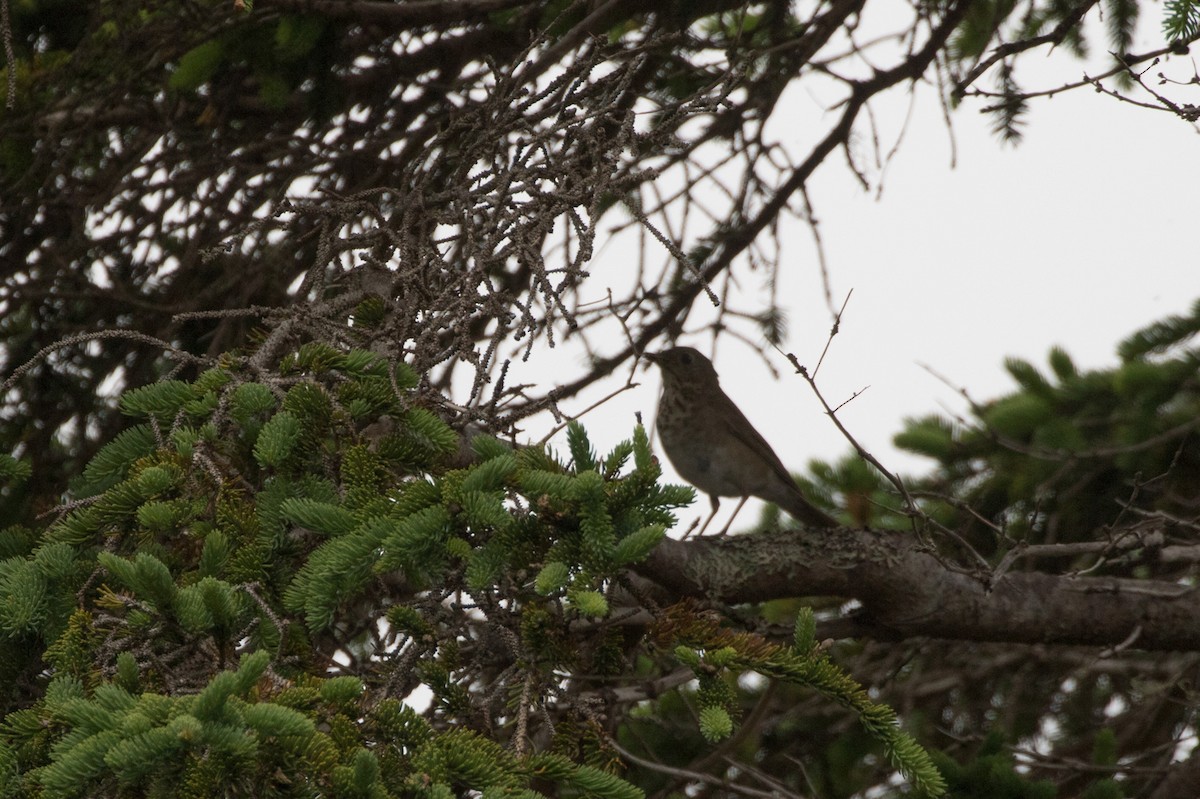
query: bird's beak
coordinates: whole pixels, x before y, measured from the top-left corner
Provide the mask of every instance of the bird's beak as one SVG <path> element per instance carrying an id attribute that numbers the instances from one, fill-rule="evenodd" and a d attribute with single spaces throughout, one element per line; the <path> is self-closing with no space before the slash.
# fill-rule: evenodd
<path id="1" fill-rule="evenodd" d="M 660 354 L 652 352 L 645 352 L 641 355 L 649 362 L 657 365 L 660 361 Z"/>

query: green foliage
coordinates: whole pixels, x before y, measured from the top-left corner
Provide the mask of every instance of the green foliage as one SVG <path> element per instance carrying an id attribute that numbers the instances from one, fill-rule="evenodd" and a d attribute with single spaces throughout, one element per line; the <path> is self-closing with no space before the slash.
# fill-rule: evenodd
<path id="1" fill-rule="evenodd" d="M 1005 368 L 1025 391 L 1036 396 L 1049 397 L 1053 392 L 1053 388 L 1046 378 L 1031 364 L 1022 359 L 1010 357 L 1005 360 Z"/>
<path id="2" fill-rule="evenodd" d="M 810 607 L 801 607 L 796 615 L 793 636 L 793 647 L 798 654 L 805 655 L 811 654 L 815 645 L 816 618 Z"/>
<path id="3" fill-rule="evenodd" d="M 1085 58 L 1088 52 L 1087 43 L 1079 26 L 1070 24 L 1079 7 L 1066 2 L 1056 1 L 1030 8 L 1021 18 L 1018 28 L 1020 38 L 1032 38 L 1066 26 L 1062 46 L 1068 52 L 1078 58 Z"/>
<path id="4" fill-rule="evenodd" d="M 138 524 L 147 529 L 157 532 L 165 532 L 179 525 L 182 520 L 187 517 L 189 510 L 187 506 L 169 502 L 150 501 L 138 507 L 136 513 L 136 517 Z"/>
<path id="5" fill-rule="evenodd" d="M 336 677 L 323 682 L 320 691 L 321 698 L 325 701 L 335 705 L 343 705 L 348 706 L 360 699 L 364 690 L 364 685 L 358 677 L 344 676 L 346 677 Z"/>
<path id="6" fill-rule="evenodd" d="M 1057 378 L 1061 381 L 1065 381 L 1070 380 L 1078 376 L 1078 371 L 1073 361 L 1067 352 L 1061 348 L 1056 346 L 1051 348 L 1048 358 L 1049 363 Z"/>
<path id="7" fill-rule="evenodd" d="M 511 453 L 511 449 L 502 442 L 491 436 L 483 435 L 479 435 L 472 438 L 470 443 L 472 449 L 481 461 L 488 461 Z"/>
<path id="8" fill-rule="evenodd" d="M 295 354 L 285 357 L 280 365 L 280 371 L 285 374 L 296 372 L 306 372 L 316 375 L 340 369 L 345 365 L 346 353 L 336 347 L 321 341 L 311 341 L 302 345 Z"/>
<path id="9" fill-rule="evenodd" d="M 539 572 L 535 580 L 535 591 L 544 596 L 552 594 L 567 586 L 570 576 L 570 567 L 565 563 L 555 561 L 546 564 Z"/>
<path id="10" fill-rule="evenodd" d="M 1175 315 L 1169 316 L 1142 329 L 1129 336 L 1118 345 L 1118 354 L 1123 362 L 1131 362 L 1143 359 L 1150 355 L 1163 354 L 1172 348 L 1181 345 L 1200 333 L 1200 298 L 1192 305 L 1191 313 L 1185 316 Z M 1191 11 L 1196 17 L 1196 25 L 1200 28 L 1200 4 L 1196 4 Z"/>
<path id="11" fill-rule="evenodd" d="M 175 598 L 175 611 L 181 625 L 187 631 L 194 634 L 211 633 L 218 640 L 225 641 L 238 627 L 247 606 L 246 598 L 228 583 L 207 575 L 195 584 L 180 589 Z"/>
<path id="12" fill-rule="evenodd" d="M 958 27 L 950 44 L 950 51 L 953 58 L 964 61 L 982 55 L 1006 19 L 1018 5 L 1013 0 L 986 0 L 982 2 L 972 3 L 965 17 Z"/>
<path id="13" fill-rule="evenodd" d="M 301 497 L 285 499 L 281 506 L 283 517 L 289 522 L 318 532 L 328 536 L 336 536 L 352 531 L 356 526 L 356 520 L 351 512 L 334 504 Z"/>
<path id="14" fill-rule="evenodd" d="M 43 632 L 48 640 L 58 636 L 66 622 L 72 606 L 69 596 L 83 569 L 73 548 L 64 542 L 47 542 L 36 548 L 29 557 L 14 557 L 0 562 L 0 632 L 11 641 L 20 641 L 22 636 Z"/>
<path id="15" fill-rule="evenodd" d="M 817 461 L 811 462 L 812 478 L 799 478 L 798 483 L 808 497 L 827 507 L 835 507 L 834 496 L 838 497 L 844 513 L 852 519 L 853 524 L 891 529 L 910 529 L 911 525 L 902 513 L 892 483 L 872 465 L 856 454 L 850 454 L 833 464 Z M 935 448 L 942 445 L 940 429 L 917 430 L 925 439 L 919 443 L 928 446 L 930 440 Z"/>
<path id="16" fill-rule="evenodd" d="M 293 414 L 307 435 L 316 436 L 323 434 L 328 428 L 332 420 L 333 407 L 329 392 L 324 386 L 312 381 L 302 381 L 291 387 L 285 396 L 283 403 L 284 413 Z"/>
<path id="17" fill-rule="evenodd" d="M 990 735 L 973 759 L 963 765 L 939 753 L 934 753 L 934 759 L 942 773 L 953 796 L 969 796 L 981 799 L 1055 799 L 1057 791 L 1053 783 L 1047 780 L 1031 780 L 1021 775 L 1016 769 L 1012 756 L 1003 749 L 1003 740 L 999 735 Z"/>
<path id="18" fill-rule="evenodd" d="M 31 465 L 26 461 L 17 460 L 10 455 L 0 454 L 0 479 L 6 482 L 18 484 L 27 480 L 31 474 Z"/>
<path id="19" fill-rule="evenodd" d="M 605 799 L 644 799 L 644 792 L 610 773 L 585 765 L 574 766 L 572 771 L 562 779 L 564 783 L 583 792 Z"/>
<path id="20" fill-rule="evenodd" d="M 214 576 L 224 572 L 228 564 L 230 553 L 230 544 L 228 536 L 220 530 L 215 529 L 208 532 L 204 537 L 202 549 L 198 562 L 198 573 L 202 576 Z"/>
<path id="21" fill-rule="evenodd" d="M 237 386 L 231 394 L 229 411 L 232 418 L 251 440 L 256 437 L 259 429 L 267 414 L 276 409 L 278 401 L 268 386 L 254 382 L 246 382 Z"/>
<path id="22" fill-rule="evenodd" d="M 394 385 L 377 357 L 312 344 L 286 358 L 286 392 L 260 369 L 251 376 L 230 365 L 189 383 L 174 381 L 130 392 L 121 407 L 150 420 L 103 447 L 89 473 L 90 500 L 45 527 L 14 535 L 0 565 L 0 644 L 30 655 L 1 665 L 16 683 L 45 685 L 0 727 L 0 769 L 9 769 L 21 796 L 119 796 L 142 790 L 154 795 L 212 796 L 253 785 L 258 793 L 364 796 L 542 796 L 546 785 L 571 794 L 637 799 L 644 794 L 620 776 L 605 737 L 584 719 L 571 742 L 523 755 L 473 730 L 488 716 L 512 736 L 566 673 L 624 677 L 631 652 L 642 650 L 641 633 L 622 629 L 614 604 L 629 577 L 624 569 L 650 555 L 694 493 L 685 487 L 659 485 L 660 471 L 642 427 L 607 453 L 596 453 L 581 425 L 568 429 L 569 464 L 540 448 L 513 449 L 491 437 L 474 438 L 475 462 L 451 469 L 447 460 L 460 452 L 458 434 L 435 411 L 414 401 L 417 381 L 397 365 Z M 713 742 L 729 738 L 742 714 L 736 676 L 751 671 L 777 676 L 813 657 L 811 643 L 773 665 L 734 645 L 695 647 L 688 651 L 701 675 L 699 735 Z M 920 753 L 890 732 L 894 719 L 865 718 L 904 769 L 921 780 Z M 421 682 L 434 693 L 427 719 L 395 701 Z M 328 656 L 335 650 L 380 670 L 336 674 Z M 848 689 L 826 675 L 802 677 L 839 702 Z M 480 692 L 481 673 L 496 686 Z"/>
<path id="23" fill-rule="evenodd" d="M 462 492 L 473 492 L 496 491 L 503 489 L 508 483 L 520 464 L 512 454 L 505 451 L 478 464 L 464 479 L 461 486 Z"/>
<path id="24" fill-rule="evenodd" d="M 1136 24 L 1138 19 L 1139 7 L 1135 0 L 1106 0 L 1104 18 L 1108 36 L 1110 51 L 1114 53 L 1119 57 L 1124 56 L 1130 49 Z"/>
<path id="25" fill-rule="evenodd" d="M 404 443 L 408 448 L 405 452 L 405 458 L 411 463 L 425 465 L 435 463 L 443 457 L 453 454 L 457 450 L 458 438 L 454 431 L 432 412 L 422 408 L 413 408 L 403 416 L 405 434 Z"/>
<path id="26" fill-rule="evenodd" d="M 578 472 L 593 470 L 597 468 L 596 457 L 587 436 L 586 431 L 579 422 L 574 420 L 569 423 L 567 428 L 568 444 L 571 453 L 574 469 Z"/>
<path id="27" fill-rule="evenodd" d="M 280 60 L 287 62 L 294 61 L 307 57 L 317 44 L 326 26 L 325 20 L 317 16 L 284 15 L 279 21 L 275 35 L 275 47 Z"/>
<path id="28" fill-rule="evenodd" d="M 702 709 L 699 716 L 699 728 L 705 739 L 712 743 L 716 743 L 729 737 L 733 730 L 733 722 L 725 708 L 717 706 L 709 706 Z"/>
<path id="29" fill-rule="evenodd" d="M 116 675 L 113 683 L 123 690 L 131 694 L 135 693 L 139 690 L 140 682 L 140 671 L 134 656 L 128 652 L 123 652 L 117 655 L 116 666 Z"/>
<path id="30" fill-rule="evenodd" d="M 132 389 L 122 395 L 120 403 L 121 410 L 128 415 L 154 418 L 161 424 L 170 424 L 183 412 L 186 406 L 198 397 L 198 392 L 191 384 L 176 380 L 166 380 L 146 386 Z"/>
<path id="31" fill-rule="evenodd" d="M 616 539 L 611 516 L 608 511 L 603 480 L 598 473 L 591 471 L 584 471 L 576 476 L 572 486 L 571 499 L 578 503 L 580 518 L 580 545 L 583 555 L 584 565 L 593 568 L 603 568 L 615 545 Z"/>
<path id="32" fill-rule="evenodd" d="M 1036 393 L 1019 393 L 996 402 L 986 411 L 986 423 L 1001 435 L 1016 439 L 1030 437 L 1035 431 L 1055 418 L 1053 404 Z"/>
<path id="33" fill-rule="evenodd" d="M 1184 443 L 1200 411 L 1200 393 L 1194 381 L 1200 354 L 1184 345 L 1200 330 L 1200 314 L 1165 319 L 1129 337 L 1120 347 L 1122 363 L 1110 369 L 1081 371 L 1060 348 L 1050 350 L 1048 375 L 1025 361 L 1011 359 L 1005 364 L 1019 386 L 1014 392 L 972 409 L 973 419 L 962 425 L 937 416 L 909 421 L 895 440 L 897 446 L 936 459 L 938 472 L 912 485 L 931 494 L 959 499 L 958 508 L 930 500 L 925 507 L 942 523 L 966 532 L 979 552 L 994 549 L 994 534 L 979 524 L 978 514 L 1023 536 L 1037 536 L 1040 530 L 1056 529 L 1059 543 L 1111 523 L 1134 495 L 1133 483 L 1155 477 L 1135 494 L 1142 507 L 1187 515 L 1176 494 L 1200 465 L 1200 455 Z M 963 514 L 960 507 L 972 507 L 973 514 Z"/>
<path id="34" fill-rule="evenodd" d="M 652 525 L 641 528 L 618 541 L 613 550 L 612 561 L 619 566 L 640 561 L 647 557 L 650 553 L 666 535 L 666 528 L 662 525 Z"/>
<path id="35" fill-rule="evenodd" d="M 863 728 L 885 749 L 889 759 L 919 792 L 930 797 L 946 794 L 947 785 L 939 769 L 913 738 L 899 728 L 895 712 L 889 707 L 872 701 L 864 689 L 824 653 L 811 648 L 805 651 L 798 647 L 781 647 L 753 634 L 722 628 L 710 617 L 698 612 L 689 601 L 675 606 L 660 616 L 656 636 L 676 642 L 673 650 L 681 662 L 695 670 L 700 686 L 697 698 L 705 708 L 720 708 L 728 712 L 735 698 L 727 682 L 717 678 L 718 669 L 734 673 L 753 671 L 765 676 L 815 689 L 829 699 L 855 711 Z M 710 721 L 715 725 L 702 734 L 707 738 L 723 729 L 719 714 L 710 713 Z"/>
<path id="36" fill-rule="evenodd" d="M 1100 765 L 1111 766 L 1117 765 L 1117 742 L 1115 733 L 1112 729 L 1107 727 L 1098 731 L 1095 738 L 1092 757 L 1094 762 Z"/>
<path id="37" fill-rule="evenodd" d="M 1088 50 L 1085 32 L 1078 19 L 1080 9 L 1076 4 L 1056 1 L 1023 6 L 1010 0 L 989 0 L 972 3 L 950 42 L 949 53 L 951 59 L 969 64 L 997 46 L 997 40 L 1012 41 L 1031 39 L 1053 31 L 1063 39 L 1062 45 L 1076 57 L 1085 57 Z M 1019 125 L 1027 107 L 1013 78 L 1016 59 L 1010 56 L 1002 62 L 999 78 L 1001 101 L 993 104 L 990 110 L 995 116 L 995 129 L 1007 142 L 1020 139 Z M 1106 49 L 1119 57 L 1129 52 L 1139 13 L 1139 4 L 1130 0 L 1109 0 L 1104 3 L 1102 17 L 1108 41 Z M 1200 7 L 1192 0 L 1167 0 L 1163 22 L 1164 37 L 1171 42 L 1187 41 L 1195 37 L 1200 29 Z M 1117 79 L 1129 83 L 1129 76 L 1118 74 Z"/>
<path id="38" fill-rule="evenodd" d="M 89 795 L 108 778 L 127 788 L 145 782 L 166 784 L 194 758 L 201 757 L 218 764 L 223 777 L 233 775 L 253 762 L 285 764 L 300 752 L 316 730 L 312 720 L 299 712 L 268 701 L 252 701 L 251 693 L 269 662 L 265 652 L 244 657 L 237 670 L 218 673 L 199 694 L 171 697 L 153 693 L 134 694 L 114 684 L 101 684 L 89 697 L 77 683 L 57 681 L 61 690 L 51 690 L 33 712 L 45 722 L 64 726 L 69 730 L 54 746 L 51 762 L 28 773 L 29 782 L 42 788 L 47 796 L 62 797 Z M 15 729 L 16 741 L 26 734 Z"/>
<path id="39" fill-rule="evenodd" d="M 178 589 L 168 567 L 160 560 L 144 552 L 138 553 L 133 560 L 127 560 L 106 552 L 101 552 L 97 554 L 97 562 L 115 579 L 124 585 L 140 598 L 161 609 L 165 609 L 171 606 L 176 596 Z"/>
<path id="40" fill-rule="evenodd" d="M 1200 3 L 1195 0 L 1167 0 L 1163 25 L 1164 36 L 1170 41 L 1175 42 L 1188 41 L 1200 34 Z"/>
<path id="41" fill-rule="evenodd" d="M 137 460 L 153 451 L 156 446 L 156 441 L 153 429 L 147 425 L 138 425 L 121 432 L 113 440 L 106 444 L 87 466 L 83 473 L 84 484 L 78 488 L 84 494 L 101 491 L 125 477 L 130 466 Z"/>
<path id="42" fill-rule="evenodd" d="M 385 376 L 364 376 L 359 379 L 346 383 L 339 387 L 337 395 L 339 403 L 347 409 L 353 419 L 368 419 L 392 411 L 396 403 L 396 396 L 390 381 Z"/>
<path id="43" fill-rule="evenodd" d="M 46 619 L 48 613 L 45 581 L 33 568 L 23 568 L 15 564 L 0 572 L 0 596 L 5 600 L 0 609 L 0 629 L 12 636 L 32 632 L 40 627 Z"/>
<path id="44" fill-rule="evenodd" d="M 193 91 L 211 79 L 219 67 L 225 54 L 223 45 L 221 41 L 214 39 L 200 44 L 181 57 L 177 68 L 170 78 L 169 85 L 174 89 L 180 91 Z"/>
<path id="45" fill-rule="evenodd" d="M 333 540 L 312 552 L 307 562 L 298 572 L 284 595 L 284 601 L 289 610 L 304 612 L 310 627 L 317 630 L 323 629 L 332 623 L 338 605 L 345 599 L 363 588 L 369 579 L 381 543 L 397 526 L 392 519 L 370 519 L 351 533 Z"/>
<path id="46" fill-rule="evenodd" d="M 255 459 L 264 466 L 281 467 L 294 451 L 301 437 L 302 429 L 299 419 L 292 413 L 285 410 L 274 415 L 262 428 L 254 448 Z"/>
<path id="47" fill-rule="evenodd" d="M 389 526 L 387 534 L 382 541 L 385 554 L 379 565 L 380 570 L 392 570 L 400 568 L 407 568 L 416 574 L 425 571 L 430 564 L 430 560 L 444 553 L 444 548 L 451 534 L 452 518 L 448 509 L 441 505 L 425 508 L 397 521 Z"/>
<path id="48" fill-rule="evenodd" d="M 576 609 L 580 616 L 598 618 L 605 618 L 609 612 L 609 605 L 603 594 L 598 591 L 573 588 L 567 592 L 567 597 L 572 607 Z"/>
<path id="49" fill-rule="evenodd" d="M 941 460 L 950 458 L 956 445 L 954 425 L 948 420 L 938 415 L 916 419 L 906 420 L 903 431 L 894 436 L 893 443 L 899 448 L 914 453 Z"/>
<path id="50" fill-rule="evenodd" d="M 1019 143 L 1024 135 L 1022 129 L 1029 109 L 1028 102 L 1016 80 L 1011 61 L 1002 61 L 999 67 L 996 80 L 999 99 L 988 107 L 988 111 L 992 116 L 992 130 L 1006 143 L 1014 145 Z"/>

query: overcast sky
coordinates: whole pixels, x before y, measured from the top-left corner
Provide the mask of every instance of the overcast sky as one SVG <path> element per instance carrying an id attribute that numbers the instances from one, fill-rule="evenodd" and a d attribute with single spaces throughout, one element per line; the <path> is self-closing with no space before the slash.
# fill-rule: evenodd
<path id="1" fill-rule="evenodd" d="M 824 169 L 810 190 L 821 212 L 822 230 L 836 292 L 855 291 L 824 372 L 835 398 L 868 383 L 872 388 L 847 408 L 846 420 L 870 432 L 872 443 L 884 450 L 903 416 L 933 411 L 940 402 L 961 409 L 961 399 L 917 365 L 925 362 L 981 400 L 1012 388 L 1001 362 L 1012 354 L 1042 364 L 1051 345 L 1062 345 L 1084 368 L 1113 365 L 1115 344 L 1136 329 L 1171 313 L 1185 312 L 1200 293 L 1200 266 L 1190 239 L 1197 228 L 1196 178 L 1200 176 L 1200 141 L 1193 127 L 1168 114 L 1135 107 L 1085 89 L 1033 103 L 1025 140 L 1018 148 L 1002 146 L 981 115 L 967 105 L 954 116 L 958 165 L 951 170 L 946 131 L 928 94 L 914 115 L 908 137 L 886 176 L 882 200 L 865 195 L 841 169 Z M 828 325 L 813 297 L 812 276 L 792 271 L 808 322 L 797 316 L 790 342 L 796 352 L 817 352 Z M 836 436 L 813 444 L 822 452 L 838 451 Z"/>
<path id="2" fill-rule="evenodd" d="M 925 460 L 899 455 L 890 443 L 905 417 L 965 407 L 957 393 L 923 370 L 925 363 L 982 401 L 1012 389 L 1002 359 L 1015 354 L 1043 367 L 1049 347 L 1061 344 L 1084 369 L 1114 365 L 1114 345 L 1134 330 L 1168 314 L 1185 312 L 1200 293 L 1200 266 L 1194 253 L 1200 149 L 1196 128 L 1171 115 L 1125 104 L 1087 88 L 1032 101 L 1024 142 L 1015 148 L 1001 144 L 972 100 L 953 114 L 954 151 L 932 87 L 921 92 L 902 145 L 884 175 L 882 198 L 865 192 L 836 155 L 826 160 L 808 187 L 820 221 L 834 293 L 840 299 L 853 288 L 853 297 L 819 378 L 827 397 L 834 405 L 869 385 L 840 415 L 856 436 L 889 467 L 912 473 L 926 469 Z M 835 460 L 849 449 L 799 378 L 785 374 L 777 380 L 742 344 L 730 341 L 719 348 L 717 366 L 726 390 L 764 433 L 789 467 L 800 471 L 811 456 Z M 791 312 L 787 348 L 811 368 L 822 350 L 830 326 L 809 231 L 799 222 L 787 231 L 783 290 Z M 638 372 L 642 384 L 584 418 L 598 446 L 604 448 L 629 435 L 635 410 L 652 420 L 660 383 L 653 369 Z M 1047 87 L 1080 78 L 1084 67 L 1063 55 L 1044 57 L 1028 57 L 1018 76 L 1026 88 Z M 837 114 L 818 90 L 799 85 L 778 121 L 825 119 L 824 132 Z M 905 98 L 876 114 L 895 134 L 904 116 Z M 1155 18 L 1140 37 L 1134 52 L 1161 46 Z M 1169 88 L 1176 102 L 1200 102 L 1194 86 Z M 1172 60 L 1177 75 L 1186 81 L 1193 67 L 1187 58 Z M 788 368 L 782 355 L 771 356 L 779 371 Z M 686 340 L 708 351 L 709 338 Z M 784 429 L 772 427 L 772 420 L 788 420 Z M 621 257 L 605 251 L 597 259 Z"/>

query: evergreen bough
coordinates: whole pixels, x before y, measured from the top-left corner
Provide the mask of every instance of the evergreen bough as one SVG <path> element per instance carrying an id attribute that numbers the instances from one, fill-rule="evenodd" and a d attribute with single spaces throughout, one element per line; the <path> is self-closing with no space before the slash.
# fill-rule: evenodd
<path id="1" fill-rule="evenodd" d="M 637 799 L 643 792 L 620 776 L 619 761 L 586 708 L 563 689 L 563 673 L 620 674 L 628 643 L 611 622 L 628 586 L 623 568 L 649 555 L 694 495 L 690 488 L 663 485 L 644 429 L 601 456 L 577 422 L 567 428 L 568 464 L 541 447 L 514 447 L 488 435 L 474 436 L 463 459 L 460 435 L 419 398 L 419 379 L 404 364 L 388 366 L 373 354 L 310 343 L 283 360 L 277 381 L 227 363 L 190 381 L 170 380 L 125 392 L 120 408 L 140 421 L 102 448 L 76 484 L 77 498 L 46 527 L 6 529 L 0 571 L 0 679 L 8 710 L 0 727 L 0 772 L 4 797 L 157 796 L 453 796 L 538 797 L 549 787 L 606 799 Z M 916 786 L 935 796 L 941 786 L 919 747 L 896 728 L 894 713 L 866 700 L 860 688 L 812 646 L 810 629 L 788 650 L 685 621 L 678 608 L 654 626 L 663 652 L 679 651 L 699 669 L 700 733 L 711 742 L 728 737 L 735 728 L 734 696 L 717 672 L 760 674 L 806 684 L 853 709 Z M 564 727 L 581 731 L 532 746 L 529 729 L 557 705 Z M 0 458 L 0 476 L 15 487 L 30 476 L 19 460 Z M 399 702 L 421 683 L 433 694 L 425 715 Z"/>

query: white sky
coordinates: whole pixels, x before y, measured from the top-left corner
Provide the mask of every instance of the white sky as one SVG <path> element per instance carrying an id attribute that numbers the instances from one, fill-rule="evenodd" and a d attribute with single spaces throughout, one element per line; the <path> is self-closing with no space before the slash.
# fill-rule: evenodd
<path id="1" fill-rule="evenodd" d="M 924 471 L 928 462 L 899 454 L 890 444 L 904 417 L 966 407 L 956 393 L 920 368 L 924 362 L 982 401 L 1013 389 L 1002 360 L 1012 354 L 1043 366 L 1051 345 L 1062 345 L 1083 369 L 1116 365 L 1115 344 L 1134 330 L 1169 314 L 1185 312 L 1200 293 L 1200 266 L 1194 253 L 1200 149 L 1195 128 L 1167 113 L 1138 108 L 1085 88 L 1032 102 L 1021 146 L 1003 146 L 972 99 L 952 115 L 958 163 L 952 170 L 950 140 L 932 87 L 924 87 L 899 152 L 886 172 L 881 200 L 864 191 L 837 153 L 822 165 L 808 187 L 820 222 L 836 298 L 855 292 L 819 378 L 827 399 L 836 405 L 867 385 L 871 387 L 839 414 L 857 438 L 889 467 L 909 473 Z M 777 382 L 756 354 L 733 339 L 721 344 L 716 362 L 725 389 L 760 428 L 788 466 L 800 471 L 811 457 L 836 460 L 850 449 L 800 379 L 790 375 L 783 356 L 770 357 L 782 376 Z M 823 348 L 830 325 L 809 231 L 798 221 L 786 234 L 784 296 L 791 299 L 788 348 L 811 368 Z M 654 370 L 638 371 L 640 385 L 583 418 L 599 450 L 630 435 L 635 410 L 652 420 L 660 384 Z M 1017 76 L 1026 90 L 1080 79 L 1084 67 L 1062 54 L 1048 57 L 1030 53 Z M 833 98 L 795 94 L 796 118 L 808 120 Z M 1161 46 L 1156 18 L 1147 20 L 1134 53 Z M 897 96 L 895 107 L 877 109 L 877 118 L 896 129 L 903 119 L 906 100 Z M 625 373 L 564 410 L 577 412 L 625 380 Z M 1165 89 L 1177 102 L 1200 102 L 1196 88 L 1174 86 Z M 1186 57 L 1171 60 L 1177 78 L 1188 79 L 1193 68 Z M 577 375 L 578 354 L 563 356 L 561 367 Z M 834 109 L 812 135 L 822 135 L 837 113 Z M 684 339 L 708 352 L 709 338 Z M 548 424 L 527 430 L 534 439 L 550 428 Z M 788 429 L 772 426 L 772 419 L 789 420 Z M 750 292 L 755 275 L 742 279 Z"/>

